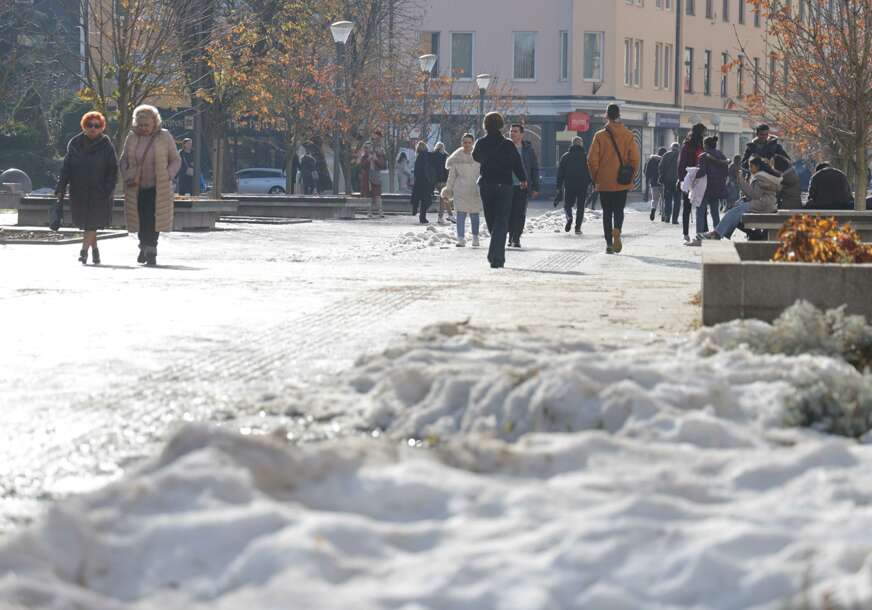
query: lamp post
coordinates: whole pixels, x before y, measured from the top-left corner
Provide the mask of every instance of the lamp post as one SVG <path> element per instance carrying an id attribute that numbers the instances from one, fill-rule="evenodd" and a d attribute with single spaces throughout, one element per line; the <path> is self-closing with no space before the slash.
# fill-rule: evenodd
<path id="1" fill-rule="evenodd" d="M 335 85 L 335 92 L 338 97 L 341 93 L 341 86 L 342 72 L 344 65 L 344 49 L 349 37 L 353 30 L 354 24 L 349 21 L 340 21 L 333 23 L 330 27 L 331 32 L 336 48 L 336 57 L 337 73 Z M 333 191 L 334 195 L 339 195 L 340 148 L 340 134 L 337 117 L 334 126 L 333 155 L 334 155 L 333 170 Z"/>
<path id="2" fill-rule="evenodd" d="M 419 63 L 420 69 L 425 76 L 425 93 L 423 101 L 423 116 L 422 139 L 426 142 L 429 135 L 429 92 L 430 80 L 432 75 L 432 71 L 437 61 L 437 56 L 433 54 L 427 54 L 419 57 Z"/>
<path id="3" fill-rule="evenodd" d="M 491 82 L 492 78 L 490 74 L 481 74 L 476 77 L 476 82 L 479 89 L 479 121 L 478 128 L 480 132 L 483 132 L 484 109 L 486 92 Z"/>

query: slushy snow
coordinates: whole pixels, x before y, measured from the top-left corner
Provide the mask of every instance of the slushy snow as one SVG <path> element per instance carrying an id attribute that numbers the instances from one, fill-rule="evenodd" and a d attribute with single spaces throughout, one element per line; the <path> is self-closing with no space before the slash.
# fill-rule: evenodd
<path id="1" fill-rule="evenodd" d="M 0 546 L 0 599 L 28 608 L 149 609 L 261 609 L 534 610 L 777 610 L 798 593 L 811 573 L 813 599 L 830 590 L 845 600 L 872 600 L 872 445 L 785 424 L 791 407 L 811 381 L 833 387 L 868 385 L 868 379 L 843 358 L 855 339 L 807 346 L 804 354 L 785 348 L 796 318 L 821 316 L 809 309 L 793 311 L 779 326 L 742 322 L 700 331 L 688 340 L 602 347 L 567 338 L 449 324 L 433 327 L 380 355 L 361 360 L 336 386 L 299 398 L 311 408 L 333 413 L 348 437 L 293 446 L 281 426 L 262 438 L 201 426 L 182 427 L 158 457 L 103 490 L 55 504 L 38 524 Z M 862 337 L 870 329 L 845 322 Z"/>

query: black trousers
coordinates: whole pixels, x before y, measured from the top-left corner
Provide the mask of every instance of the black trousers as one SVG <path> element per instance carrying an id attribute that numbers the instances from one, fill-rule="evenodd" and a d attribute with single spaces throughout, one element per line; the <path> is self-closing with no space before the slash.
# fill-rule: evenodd
<path id="1" fill-rule="evenodd" d="M 506 235 L 508 231 L 509 218 L 512 210 L 513 190 L 512 185 L 504 185 L 481 183 L 480 190 L 486 224 L 491 235 L 488 256 L 489 262 L 493 265 L 504 265 L 505 259 Z"/>
<path id="2" fill-rule="evenodd" d="M 664 183 L 664 206 L 663 208 L 666 221 L 672 220 L 673 223 L 677 223 L 680 206 L 681 192 L 676 182 L 668 183 Z"/>
<path id="3" fill-rule="evenodd" d="M 692 208 L 692 204 L 687 193 L 682 193 L 682 221 L 683 235 L 689 235 L 689 231 L 690 219 Z"/>
<path id="4" fill-rule="evenodd" d="M 513 188 L 508 233 L 509 239 L 511 243 L 519 243 L 525 226 L 529 192 L 517 186 Z"/>
<path id="5" fill-rule="evenodd" d="M 159 234 L 155 229 L 156 223 L 156 188 L 139 189 L 137 207 L 139 219 L 139 228 L 138 235 L 140 248 L 149 246 L 156 247 L 158 242 Z"/>
<path id="6" fill-rule="evenodd" d="M 624 218 L 624 211 L 626 204 L 628 191 L 600 191 L 600 199 L 603 211 L 602 219 L 603 223 L 604 236 L 608 246 L 613 244 L 612 228 L 622 229 Z"/>
<path id="7" fill-rule="evenodd" d="M 419 214 L 422 220 L 426 219 L 426 214 L 432 203 L 433 193 L 432 187 L 428 189 L 413 189 L 411 197 L 412 214 Z"/>
<path id="8" fill-rule="evenodd" d="M 573 206 L 577 206 L 578 215 L 575 223 L 576 227 L 580 227 L 583 224 L 586 199 L 586 193 L 583 193 L 567 190 L 566 189 L 565 194 L 564 208 L 567 219 L 567 221 L 571 223 L 573 219 Z"/>

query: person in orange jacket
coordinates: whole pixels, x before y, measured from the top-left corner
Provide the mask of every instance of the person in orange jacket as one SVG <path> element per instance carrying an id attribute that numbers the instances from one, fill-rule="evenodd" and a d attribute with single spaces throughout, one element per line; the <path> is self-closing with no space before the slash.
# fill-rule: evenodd
<path id="1" fill-rule="evenodd" d="M 634 180 L 640 169 L 640 153 L 632 132 L 624 126 L 620 120 L 620 107 L 616 104 L 610 104 L 607 109 L 607 122 L 605 128 L 595 134 L 588 157 L 588 165 L 591 177 L 599 193 L 603 211 L 603 221 L 604 235 L 607 245 L 606 254 L 620 253 L 622 249 L 621 234 L 628 191 L 634 188 Z"/>

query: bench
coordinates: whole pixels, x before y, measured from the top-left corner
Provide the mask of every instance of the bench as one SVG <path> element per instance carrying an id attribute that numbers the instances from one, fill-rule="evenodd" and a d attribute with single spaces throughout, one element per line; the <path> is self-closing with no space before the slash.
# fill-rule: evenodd
<path id="1" fill-rule="evenodd" d="M 341 219 L 354 217 L 354 209 L 348 205 L 347 197 L 341 196 L 322 196 L 288 195 L 284 194 L 272 195 L 267 194 L 259 195 L 240 194 L 232 196 L 238 203 L 238 214 L 250 217 L 287 218 L 318 219 Z"/>
<path id="2" fill-rule="evenodd" d="M 760 214 L 756 213 L 747 213 L 743 215 L 742 221 L 746 229 L 760 229 L 766 231 L 768 240 L 772 241 L 777 240 L 778 234 L 786 221 L 793 216 L 804 215 L 819 216 L 829 218 L 834 217 L 842 224 L 850 222 L 853 227 L 857 231 L 864 242 L 872 242 L 872 211 L 838 210 L 781 210 L 775 213 Z"/>
<path id="3" fill-rule="evenodd" d="M 224 200 L 183 198 L 174 200 L 174 231 L 214 230 L 216 223 L 222 215 L 235 214 L 237 210 L 237 202 L 233 200 Z M 21 199 L 18 209 L 18 226 L 49 226 L 51 210 L 57 200 L 50 196 L 29 196 Z M 126 228 L 126 221 L 124 215 L 124 200 L 117 197 L 114 201 L 109 228 Z M 62 227 L 73 227 L 69 202 L 64 203 L 64 217 Z"/>

